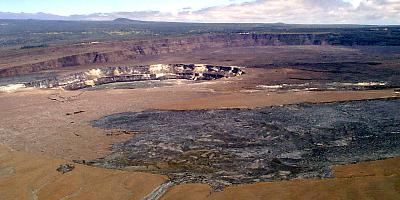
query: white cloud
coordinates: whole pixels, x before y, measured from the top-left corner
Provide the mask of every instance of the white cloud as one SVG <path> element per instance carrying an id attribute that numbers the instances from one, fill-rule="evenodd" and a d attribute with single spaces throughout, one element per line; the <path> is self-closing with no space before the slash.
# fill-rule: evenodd
<path id="1" fill-rule="evenodd" d="M 341 0 L 258 0 L 256 1 L 226 6 L 213 7 L 191 12 L 182 12 L 172 16 L 167 20 L 178 21 L 213 22 L 274 22 L 297 23 L 350 23 L 373 24 L 400 24 L 400 0 L 364 0 L 349 2 L 345 2 Z"/>
<path id="2" fill-rule="evenodd" d="M 352 24 L 400 24 L 400 0 L 256 0 L 245 2 L 247 0 L 225 0 L 232 3 L 228 5 L 215 6 L 196 10 L 194 7 L 183 9 L 177 12 L 157 11 L 140 11 L 128 12 L 98 13 L 87 15 L 74 15 L 64 19 L 111 20 L 122 17 L 139 20 L 174 21 L 185 22 L 249 22 L 272 23 L 278 22 L 289 23 L 326 24 L 324 23 L 335 24 L 341 23 Z"/>

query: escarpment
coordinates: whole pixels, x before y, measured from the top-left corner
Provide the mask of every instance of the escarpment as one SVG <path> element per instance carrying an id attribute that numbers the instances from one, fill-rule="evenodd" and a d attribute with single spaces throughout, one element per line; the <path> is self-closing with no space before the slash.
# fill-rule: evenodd
<path id="1" fill-rule="evenodd" d="M 107 67 L 103 68 L 92 69 L 88 71 L 76 73 L 61 77 L 54 77 L 50 79 L 47 79 L 25 83 L 25 86 L 29 87 L 44 88 L 61 88 L 69 90 L 76 90 L 103 84 L 119 82 L 127 82 L 151 80 L 178 79 L 199 80 L 208 80 L 217 79 L 225 77 L 231 77 L 240 75 L 244 72 L 238 67 L 232 66 L 216 66 L 200 64 L 156 64 L 158 65 L 142 66 Z"/>
<path id="2" fill-rule="evenodd" d="M 0 69 L 0 77 L 7 77 L 26 74 L 34 72 L 39 72 L 39 71 L 55 69 L 69 67 L 87 65 L 99 63 L 109 63 L 116 62 L 132 58 L 127 54 L 123 51 L 116 51 L 114 52 L 93 52 L 75 55 L 72 55 L 40 62 L 11 67 L 11 68 Z"/>
<path id="3" fill-rule="evenodd" d="M 186 37 L 148 40 L 142 41 L 130 41 L 115 43 L 110 43 L 111 46 L 115 45 L 117 50 L 102 52 L 90 52 L 66 56 L 39 62 L 7 67 L 0 70 L 0 77 L 6 77 L 26 74 L 39 71 L 56 69 L 102 63 L 113 63 L 134 60 L 141 57 L 147 56 L 181 52 L 188 52 L 199 49 L 206 49 L 230 47 L 262 46 L 285 45 L 319 45 L 328 44 L 329 34 L 226 34 L 222 35 L 206 35 Z"/>

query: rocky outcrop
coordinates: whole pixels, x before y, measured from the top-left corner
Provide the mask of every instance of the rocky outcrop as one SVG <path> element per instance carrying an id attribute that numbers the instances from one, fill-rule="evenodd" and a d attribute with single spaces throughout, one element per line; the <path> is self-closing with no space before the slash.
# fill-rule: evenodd
<path id="1" fill-rule="evenodd" d="M 158 65 L 142 66 L 109 67 L 93 69 L 88 71 L 76 73 L 61 77 L 52 77 L 54 78 L 30 82 L 24 85 L 28 87 L 45 88 L 54 88 L 58 87 L 70 90 L 76 90 L 97 85 L 119 82 L 127 82 L 149 80 L 178 79 L 203 80 L 210 80 L 225 77 L 231 77 L 240 75 L 244 72 L 240 68 L 233 66 L 216 66 L 200 64 L 156 64 Z"/>
<path id="2" fill-rule="evenodd" d="M 106 52 L 91 52 L 67 56 L 40 62 L 8 67 L 0 70 L 0 77 L 6 77 L 13 76 L 46 70 L 85 65 L 100 63 L 116 63 L 116 62 L 132 60 L 142 57 L 147 56 L 181 52 L 188 52 L 199 49 L 233 47 L 257 46 L 288 45 L 321 45 L 328 44 L 330 34 L 223 34 L 219 35 L 207 35 L 173 38 L 139 41 L 129 41 L 116 44 L 110 43 L 109 45 L 117 46 L 118 50 Z"/>

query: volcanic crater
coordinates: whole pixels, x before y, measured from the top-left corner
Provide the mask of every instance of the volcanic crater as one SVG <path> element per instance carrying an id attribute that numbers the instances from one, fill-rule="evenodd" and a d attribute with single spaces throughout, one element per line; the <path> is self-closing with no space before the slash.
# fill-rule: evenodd
<path id="1" fill-rule="evenodd" d="M 233 66 L 217 66 L 202 64 L 155 64 L 157 65 L 138 66 L 108 67 L 93 69 L 83 72 L 79 72 L 60 77 L 55 76 L 51 78 L 29 82 L 24 85 L 28 87 L 45 88 L 62 88 L 68 90 L 76 90 L 110 83 L 123 82 L 145 81 L 152 80 L 182 79 L 193 80 L 211 80 L 226 77 L 232 77 L 240 75 L 244 73 L 239 67 Z"/>

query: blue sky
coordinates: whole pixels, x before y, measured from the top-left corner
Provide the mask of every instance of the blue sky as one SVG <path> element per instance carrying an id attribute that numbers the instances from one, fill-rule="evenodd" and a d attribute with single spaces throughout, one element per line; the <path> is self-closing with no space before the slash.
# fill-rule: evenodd
<path id="1" fill-rule="evenodd" d="M 228 4 L 245 2 L 250 0 L 0 0 L 0 12 L 12 12 L 17 13 L 22 12 L 31 13 L 42 12 L 60 15 L 83 14 L 98 13 L 119 12 L 146 11 L 150 10 L 154 11 L 173 12 L 178 12 L 190 7 L 193 10 L 197 10 L 208 7 L 228 5 Z"/>

